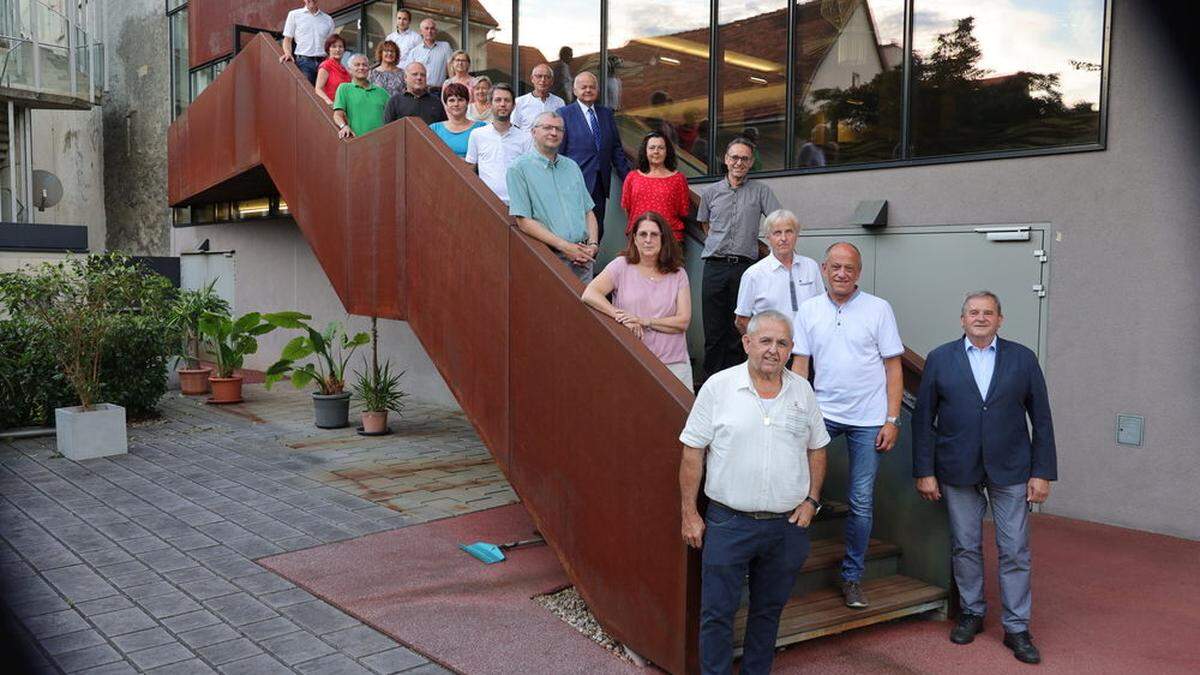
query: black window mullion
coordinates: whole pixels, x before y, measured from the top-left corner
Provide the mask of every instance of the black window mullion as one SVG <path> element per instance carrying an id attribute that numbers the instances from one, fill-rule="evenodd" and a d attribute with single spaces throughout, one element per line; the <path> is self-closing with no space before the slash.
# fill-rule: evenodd
<path id="1" fill-rule="evenodd" d="M 719 42 L 719 0 L 712 0 L 710 7 L 709 69 L 709 90 L 708 113 L 709 124 L 708 135 L 708 156 L 706 160 L 709 175 L 720 175 L 715 166 L 718 125 L 717 114 L 717 94 L 719 90 L 719 63 L 717 57 Z"/>
<path id="2" fill-rule="evenodd" d="M 794 160 L 795 132 L 795 78 L 797 74 L 794 67 L 797 50 L 796 42 L 798 35 L 796 28 L 796 0 L 788 0 L 787 17 L 788 24 L 787 31 L 787 44 L 785 70 L 785 155 L 784 168 L 792 168 Z"/>
<path id="3" fill-rule="evenodd" d="M 901 102 L 900 155 L 897 159 L 905 160 L 911 158 L 911 122 L 913 85 L 912 78 L 913 24 L 914 0 L 906 0 L 905 4 L 904 27 Z"/>

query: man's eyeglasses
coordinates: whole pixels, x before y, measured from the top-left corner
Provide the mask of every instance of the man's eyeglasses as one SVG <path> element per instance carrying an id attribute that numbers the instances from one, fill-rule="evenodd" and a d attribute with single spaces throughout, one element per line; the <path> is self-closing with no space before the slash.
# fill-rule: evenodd
<path id="1" fill-rule="evenodd" d="M 736 164 L 741 163 L 750 163 L 753 158 L 749 156 L 735 155 L 726 155 L 727 159 L 732 163 Z"/>
<path id="2" fill-rule="evenodd" d="M 540 124 L 536 127 L 549 131 L 554 131 L 560 133 L 564 133 L 564 127 L 562 126 L 547 124 Z"/>

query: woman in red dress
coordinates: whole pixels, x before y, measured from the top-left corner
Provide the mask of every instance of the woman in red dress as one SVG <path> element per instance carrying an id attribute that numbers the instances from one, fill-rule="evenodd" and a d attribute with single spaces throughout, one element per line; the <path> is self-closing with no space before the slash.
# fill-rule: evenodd
<path id="1" fill-rule="evenodd" d="M 662 215 L 667 221 L 676 240 L 683 241 L 684 225 L 682 218 L 688 215 L 690 207 L 687 179 L 676 168 L 676 154 L 672 143 L 661 133 L 653 130 L 645 136 L 639 148 L 637 170 L 629 172 L 623 184 L 621 205 L 628 215 L 627 235 L 646 211 L 652 211 Z"/>
<path id="2" fill-rule="evenodd" d="M 343 38 L 335 32 L 325 41 L 325 49 L 327 57 L 319 66 L 317 77 L 314 88 L 318 96 L 332 107 L 338 85 L 351 81 L 351 75 L 342 64 L 341 59 L 345 51 L 345 43 Z"/>

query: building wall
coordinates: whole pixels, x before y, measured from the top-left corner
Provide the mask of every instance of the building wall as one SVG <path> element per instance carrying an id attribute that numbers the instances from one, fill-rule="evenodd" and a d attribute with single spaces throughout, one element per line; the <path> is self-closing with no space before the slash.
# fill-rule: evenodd
<path id="1" fill-rule="evenodd" d="M 1111 48 L 1108 147 L 1102 152 L 781 178 L 769 181 L 786 208 L 796 211 L 807 228 L 844 227 L 859 200 L 888 199 L 890 228 L 939 224 L 1048 222 L 1052 224 L 1047 352 L 1044 359 L 1054 414 L 1060 473 L 1046 508 L 1047 512 L 1200 539 L 1200 503 L 1193 494 L 1200 477 L 1194 434 L 1200 398 L 1200 225 L 1200 169 L 1194 101 L 1187 94 L 1194 87 L 1161 37 L 1159 26 L 1132 2 L 1115 2 Z M 1140 449 L 1115 444 L 1115 416 L 1119 411 L 1146 415 L 1145 441 Z M 970 261 L 948 260 L 946 265 L 965 265 Z"/>
<path id="2" fill-rule="evenodd" d="M 167 161 L 166 130 L 170 122 L 170 62 L 168 50 L 168 24 L 162 0 L 123 0 L 104 3 L 106 36 L 108 87 L 103 106 L 104 172 L 108 189 L 105 195 L 108 249 L 141 255 L 167 255 L 170 250 L 170 222 L 166 199 L 166 173 Z"/>
<path id="3" fill-rule="evenodd" d="M 195 249 L 198 244 L 208 238 L 210 251 L 235 251 L 235 296 L 232 303 L 235 313 L 298 310 L 314 316 L 314 325 L 323 327 L 331 321 L 347 322 L 352 331 L 369 330 L 371 321 L 363 317 L 349 317 L 308 244 L 294 223 L 286 220 L 183 228 L 176 230 L 174 255 Z M 406 371 L 401 385 L 411 396 L 440 404 L 458 406 L 451 393 L 406 322 L 379 320 L 379 358 L 391 358 L 393 371 Z M 247 358 L 246 368 L 264 370 L 277 359 L 284 345 L 296 335 L 295 331 L 276 331 L 261 338 L 259 352 Z M 360 368 L 363 362 L 356 355 L 353 368 Z M 360 350 L 359 354 L 369 355 L 369 350 Z"/>
<path id="4" fill-rule="evenodd" d="M 49 171 L 57 176 L 63 185 L 63 197 L 57 206 L 41 211 L 33 210 L 33 222 L 50 224 L 83 225 L 88 226 L 88 246 L 90 251 L 99 252 L 105 249 L 106 229 L 103 160 L 102 113 L 99 108 L 86 111 L 62 110 L 31 110 L 32 148 L 32 168 Z"/>

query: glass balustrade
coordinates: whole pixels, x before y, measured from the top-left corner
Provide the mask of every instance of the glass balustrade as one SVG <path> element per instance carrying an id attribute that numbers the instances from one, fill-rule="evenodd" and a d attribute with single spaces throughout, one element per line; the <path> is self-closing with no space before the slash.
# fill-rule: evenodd
<path id="1" fill-rule="evenodd" d="M 58 0 L 0 0 L 0 87 L 70 97 L 89 103 L 97 101 L 102 85 L 103 45 L 95 41 L 84 22 L 90 11 L 85 2 L 74 8 Z"/>

